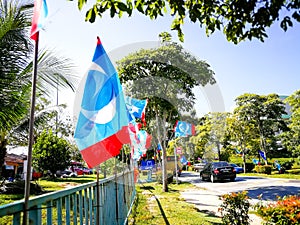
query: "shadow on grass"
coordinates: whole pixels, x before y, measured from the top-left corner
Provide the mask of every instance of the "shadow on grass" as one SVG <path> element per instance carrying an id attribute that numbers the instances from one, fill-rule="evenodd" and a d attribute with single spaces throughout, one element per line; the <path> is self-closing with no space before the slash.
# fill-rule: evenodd
<path id="1" fill-rule="evenodd" d="M 57 183 L 66 182 L 72 182 L 82 184 L 90 182 L 95 181 L 95 178 L 85 177 L 80 177 L 78 178 L 47 178 L 49 179 L 45 178 L 43 180 Z"/>
<path id="2" fill-rule="evenodd" d="M 160 210 L 162 216 L 164 220 L 166 225 L 170 225 L 170 224 L 163 209 L 161 204 L 159 200 L 156 196 L 152 191 L 153 190 L 155 190 L 155 188 L 151 186 L 146 186 L 142 185 L 141 189 L 142 189 L 150 191 L 150 192 L 155 199 L 157 203 Z"/>

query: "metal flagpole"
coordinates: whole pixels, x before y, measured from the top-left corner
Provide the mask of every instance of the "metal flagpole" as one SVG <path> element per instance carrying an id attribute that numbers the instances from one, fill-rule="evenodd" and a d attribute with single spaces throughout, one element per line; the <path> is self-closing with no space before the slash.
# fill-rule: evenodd
<path id="1" fill-rule="evenodd" d="M 100 225 L 100 191 L 99 176 L 99 172 L 100 174 L 99 170 L 100 166 L 97 166 L 97 187 L 96 185 L 97 189 L 96 187 L 97 194 L 97 198 L 96 203 L 97 201 L 97 206 L 96 210 L 97 214 L 96 221 L 96 225 Z"/>
<path id="2" fill-rule="evenodd" d="M 115 156 L 115 172 L 114 170 L 115 175 L 114 173 L 115 179 L 115 196 L 116 194 L 115 198 L 116 196 L 115 201 L 116 199 L 115 205 L 116 203 L 115 207 L 116 205 L 115 211 L 116 209 L 116 221 L 118 225 L 119 223 L 119 217 L 118 213 L 119 215 L 118 208 L 118 191 L 117 176 L 117 159 Z"/>
<path id="3" fill-rule="evenodd" d="M 37 71 L 38 55 L 38 54 L 39 32 L 37 32 L 36 35 L 35 47 L 34 52 L 33 69 L 31 97 L 30 122 L 29 120 L 29 134 L 28 149 L 27 164 L 27 168 L 25 184 L 24 203 L 23 221 L 23 225 L 27 225 L 28 210 L 29 210 L 28 206 L 28 202 L 30 194 L 30 187 L 31 173 L 32 155 L 33 137 L 34 117 L 35 104 L 36 92 Z"/>
<path id="4" fill-rule="evenodd" d="M 174 148 L 174 153 L 175 161 L 174 159 L 175 163 L 175 170 L 176 180 L 176 184 L 178 184 L 178 177 L 177 164 L 178 164 L 177 161 L 177 147 L 175 143 Z"/>

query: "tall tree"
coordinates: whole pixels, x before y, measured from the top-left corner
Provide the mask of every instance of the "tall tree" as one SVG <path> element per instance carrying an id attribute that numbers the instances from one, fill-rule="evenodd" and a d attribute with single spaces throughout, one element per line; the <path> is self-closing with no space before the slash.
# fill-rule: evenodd
<path id="1" fill-rule="evenodd" d="M 43 131 L 39 137 L 33 147 L 33 168 L 37 168 L 41 171 L 48 171 L 49 169 L 54 179 L 57 170 L 63 170 L 67 168 L 70 164 L 71 158 L 70 146 L 68 142 L 64 139 L 57 136 L 57 135 L 53 134 L 52 130 L 48 131 Z"/>
<path id="2" fill-rule="evenodd" d="M 284 31 L 293 26 L 294 22 L 300 22 L 300 6 L 299 1 L 293 0 L 262 1 L 258 0 L 244 0 L 236 1 L 232 0 L 220 1 L 216 0 L 208 1 L 203 0 L 175 1 L 168 0 L 152 1 L 143 0 L 135 1 L 129 0 L 125 1 L 119 0 L 94 0 L 94 4 L 86 13 L 86 20 L 90 22 L 94 22 L 97 16 L 102 17 L 106 11 L 109 11 L 111 17 L 120 17 L 125 13 L 130 16 L 133 14 L 133 9 L 144 15 L 153 19 L 169 14 L 173 17 L 173 21 L 171 25 L 171 30 L 177 30 L 179 38 L 183 41 L 183 36 L 182 27 L 186 19 L 194 23 L 198 23 L 200 27 L 205 27 L 207 35 L 214 33 L 217 30 L 222 30 L 228 40 L 237 43 L 243 40 L 248 39 L 256 38 L 262 41 L 267 37 L 267 29 L 278 21 L 281 27 Z M 78 8 L 81 10 L 87 1 L 85 0 L 78 0 Z"/>
<path id="3" fill-rule="evenodd" d="M 267 153 L 271 150 L 270 146 L 277 142 L 275 138 L 278 131 L 286 129 L 286 125 L 281 116 L 285 113 L 285 109 L 283 103 L 277 94 L 262 95 L 252 94 L 243 94 L 235 99 L 237 107 L 234 110 L 234 112 L 237 116 L 238 120 L 254 124 L 255 129 L 257 129 L 260 142 L 261 152 L 262 150 L 267 158 Z M 266 165 L 268 160 L 265 160 Z"/>
<path id="4" fill-rule="evenodd" d="M 228 142 L 231 143 L 227 147 L 233 148 L 233 154 L 242 154 L 244 171 L 246 172 L 246 160 L 247 156 L 251 154 L 250 150 L 257 149 L 256 147 L 260 145 L 258 144 L 257 146 L 257 139 L 259 144 L 259 140 L 257 137 L 257 133 L 258 133 L 257 129 L 254 124 L 247 120 L 248 119 L 247 117 L 245 121 L 244 119 L 246 118 L 240 118 L 238 112 L 235 112 L 228 117 L 227 120 L 226 136 L 228 137 Z M 256 156 L 257 152 L 256 150 L 255 154 L 251 153 Z"/>
<path id="5" fill-rule="evenodd" d="M 172 129 L 176 120 L 180 117 L 180 112 L 190 111 L 193 107 L 195 97 L 192 90 L 196 85 L 204 85 L 208 83 L 214 83 L 213 72 L 205 62 L 198 60 L 193 56 L 184 50 L 182 45 L 169 41 L 163 41 L 161 46 L 157 49 L 143 50 L 129 55 L 117 63 L 121 82 L 126 86 L 126 93 L 140 99 L 147 98 L 149 101 L 146 110 L 147 125 L 152 120 L 155 128 L 152 132 L 152 136 L 156 136 L 159 144 L 160 142 L 162 147 L 163 179 L 163 190 L 168 192 L 167 181 L 167 173 L 165 169 L 166 161 L 166 151 L 167 131 Z"/>
<path id="6" fill-rule="evenodd" d="M 192 142 L 196 144 L 196 151 L 199 151 L 200 155 L 205 158 L 211 160 L 215 157 L 215 149 L 218 156 L 218 159 L 221 160 L 221 149 L 223 145 L 223 140 L 225 136 L 226 123 L 226 119 L 229 113 L 216 112 L 212 112 L 214 113 L 209 113 L 204 116 L 200 124 L 196 126 L 197 134 L 196 136 L 190 138 Z"/>
<path id="7" fill-rule="evenodd" d="M 284 146 L 292 153 L 294 157 L 299 157 L 300 155 L 300 90 L 297 90 L 291 95 L 286 99 L 286 101 L 291 107 L 291 109 L 292 113 L 291 118 L 288 122 L 289 131 L 283 133 L 282 136 L 282 141 Z"/>

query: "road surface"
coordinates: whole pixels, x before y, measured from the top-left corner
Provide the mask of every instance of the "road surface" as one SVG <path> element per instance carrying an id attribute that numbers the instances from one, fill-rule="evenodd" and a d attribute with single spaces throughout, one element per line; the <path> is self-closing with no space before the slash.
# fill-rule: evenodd
<path id="1" fill-rule="evenodd" d="M 262 195 L 262 200 L 268 200 L 273 201 L 277 199 L 277 196 L 284 197 L 282 196 L 300 194 L 300 180 L 285 179 L 273 178 L 268 178 L 247 176 L 241 176 L 237 175 L 236 182 L 230 182 L 228 181 L 212 183 L 208 181 L 202 181 L 199 176 L 199 173 L 193 172 L 188 172 L 184 171 L 179 179 L 179 180 L 193 183 L 195 186 L 211 191 L 218 193 L 220 195 L 231 192 L 237 192 L 245 190 L 248 191 L 248 196 L 253 199 L 258 199 L 257 196 Z"/>
<path id="2" fill-rule="evenodd" d="M 198 210 L 207 214 L 212 214 L 218 216 L 222 216 L 218 210 L 222 202 L 219 197 L 226 193 L 235 192 L 239 192 L 244 190 L 248 191 L 248 195 L 251 199 L 250 198 L 250 203 L 252 206 L 260 201 L 258 197 L 260 194 L 263 201 L 275 201 L 278 195 L 282 197 L 286 195 L 295 195 L 300 193 L 300 180 L 279 179 L 273 178 L 250 177 L 240 176 L 238 175 L 235 182 L 228 182 L 230 181 L 212 183 L 201 180 L 198 172 L 188 172 L 184 171 L 178 179 L 183 182 L 189 182 L 200 188 L 199 189 L 189 190 L 181 193 L 182 197 L 188 202 L 194 204 L 198 209 Z M 262 225 L 262 219 L 254 214 L 249 214 L 250 222 L 251 225 Z"/>

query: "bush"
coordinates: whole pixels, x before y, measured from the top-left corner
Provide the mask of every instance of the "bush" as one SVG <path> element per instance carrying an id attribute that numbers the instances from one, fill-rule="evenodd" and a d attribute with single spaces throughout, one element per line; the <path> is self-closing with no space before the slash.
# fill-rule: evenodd
<path id="1" fill-rule="evenodd" d="M 255 165 L 254 171 L 258 173 L 268 174 L 270 175 L 272 171 L 272 166 L 270 165 L 257 165 L 256 167 Z"/>
<path id="2" fill-rule="evenodd" d="M 250 219 L 248 214 L 250 206 L 249 199 L 249 198 L 246 191 L 242 192 L 226 194 L 225 194 L 220 197 L 222 201 L 221 208 L 219 208 L 219 212 L 221 212 L 222 217 L 222 221 L 224 225 L 239 225 L 241 224 L 246 225 L 250 225 Z"/>
<path id="3" fill-rule="evenodd" d="M 288 161 L 281 164 L 281 165 L 285 170 L 289 170 L 293 168 L 292 167 L 294 163 L 293 161 Z"/>
<path id="4" fill-rule="evenodd" d="M 280 166 L 286 170 L 288 170 L 292 169 L 293 165 L 296 164 L 296 160 L 292 158 L 273 158 L 272 161 L 274 166 L 274 162 L 277 161 L 280 165 Z"/>
<path id="5" fill-rule="evenodd" d="M 299 225 L 300 223 L 300 196 L 288 196 L 281 199 L 280 199 L 275 203 L 267 204 L 269 205 L 265 206 L 258 204 L 254 207 L 257 209 L 257 213 L 262 216 L 265 220 L 266 222 L 267 220 L 266 225 L 276 224 L 289 225 Z"/>
<path id="6" fill-rule="evenodd" d="M 252 172 L 255 166 L 253 163 L 246 163 L 246 172 Z"/>

